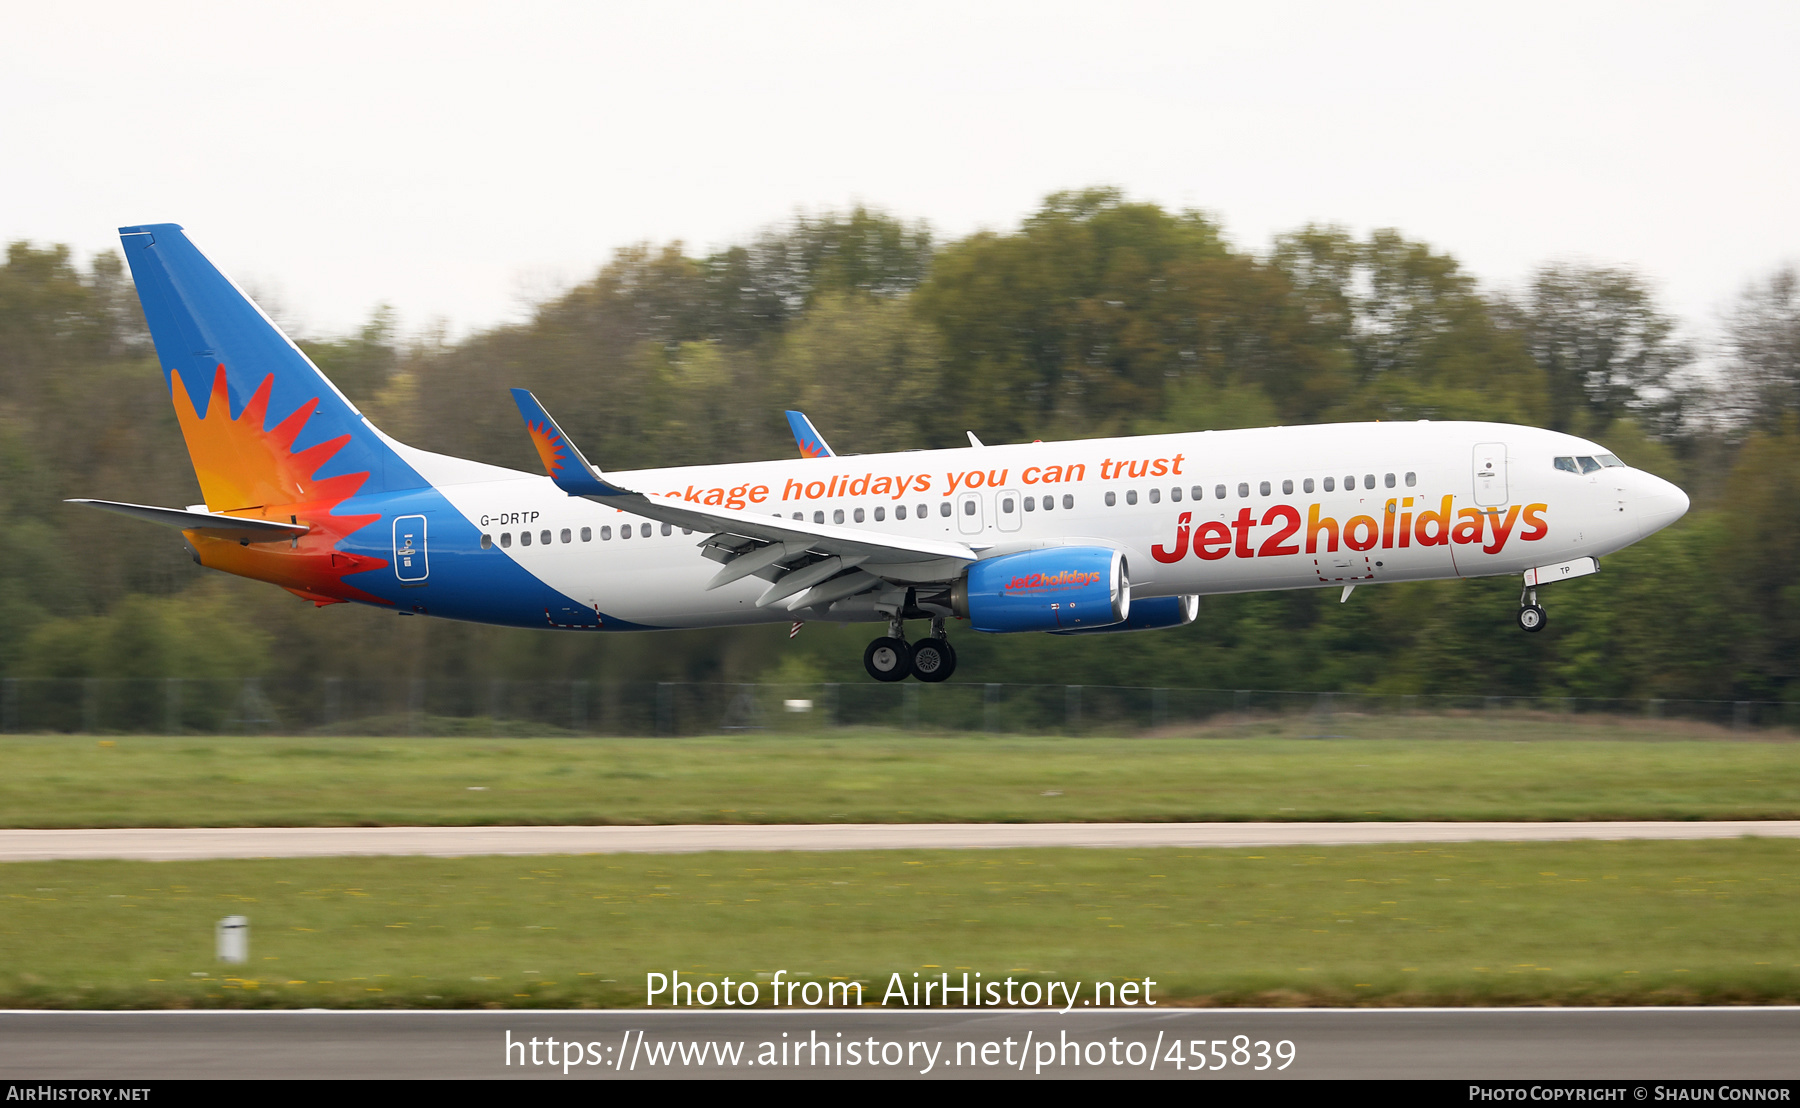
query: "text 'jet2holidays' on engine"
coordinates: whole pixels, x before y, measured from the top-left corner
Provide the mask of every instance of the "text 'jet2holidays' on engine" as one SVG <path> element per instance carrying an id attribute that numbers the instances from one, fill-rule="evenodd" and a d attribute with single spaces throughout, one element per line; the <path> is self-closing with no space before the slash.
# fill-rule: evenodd
<path id="1" fill-rule="evenodd" d="M 407 447 L 376 428 L 175 224 L 123 227 L 121 237 L 205 503 L 182 509 L 81 500 L 77 502 L 180 528 L 200 565 L 275 584 L 319 605 L 350 602 L 488 624 L 584 631 L 639 631 L 822 619 L 886 624 L 864 653 L 874 679 L 944 681 L 957 667 L 945 624 L 955 618 L 982 632 L 1098 633 L 1176 627 L 1193 621 L 1201 594 L 1358 585 L 1522 573 L 1518 622 L 1528 632 L 1545 626 L 1538 587 L 1598 570 L 1598 559 L 1675 522 L 1690 503 L 1679 487 L 1623 463 L 1599 445 L 1567 434 L 1499 423 L 1418 421 L 1268 428 L 988 446 L 853 456 L 835 454 L 804 415 L 789 413 L 801 458 L 601 473 L 530 392 L 512 391 L 547 477 Z M 909 643 L 906 621 L 929 621 L 929 633 Z"/>

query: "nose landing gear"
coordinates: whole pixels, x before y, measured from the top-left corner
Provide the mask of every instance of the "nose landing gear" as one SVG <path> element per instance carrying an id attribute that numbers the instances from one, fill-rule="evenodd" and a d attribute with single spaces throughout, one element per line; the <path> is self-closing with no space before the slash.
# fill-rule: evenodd
<path id="1" fill-rule="evenodd" d="M 1547 625 L 1547 616 L 1544 609 L 1538 604 L 1536 588 L 1528 585 L 1523 589 L 1517 618 L 1520 627 L 1525 631 L 1534 633 L 1542 630 Z"/>
<path id="2" fill-rule="evenodd" d="M 873 640 L 865 650 L 864 661 L 867 672 L 877 681 L 896 682 L 911 676 L 928 683 L 943 682 L 955 672 L 956 655 L 945 634 L 943 618 L 933 618 L 931 635 L 909 645 L 904 636 L 904 622 L 898 619 L 890 620 L 888 636 Z"/>

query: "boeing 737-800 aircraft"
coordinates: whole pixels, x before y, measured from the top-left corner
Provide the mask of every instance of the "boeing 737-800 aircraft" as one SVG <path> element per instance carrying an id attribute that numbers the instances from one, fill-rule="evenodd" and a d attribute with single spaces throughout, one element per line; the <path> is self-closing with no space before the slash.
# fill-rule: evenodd
<path id="1" fill-rule="evenodd" d="M 1538 586 L 1597 571 L 1598 559 L 1676 521 L 1689 505 L 1680 488 L 1628 466 L 1597 444 L 1553 431 L 1480 422 L 1361 423 L 988 446 L 855 456 L 835 455 L 803 415 L 790 413 L 802 458 L 604 473 L 592 466 L 530 392 L 512 391 L 547 477 L 423 451 L 379 431 L 174 224 L 122 227 L 121 237 L 205 503 L 183 509 L 78 501 L 181 529 L 198 564 L 278 585 L 319 605 L 354 601 L 410 614 L 573 631 L 636 631 L 823 619 L 887 624 L 864 654 L 875 679 L 944 681 L 956 668 L 946 621 L 965 620 L 977 631 L 1083 633 L 1171 628 L 1193 621 L 1202 594 L 1358 585 L 1522 573 L 1519 625 L 1532 632 L 1545 626 Z M 929 620 L 930 633 L 909 644 L 905 621 Z"/>

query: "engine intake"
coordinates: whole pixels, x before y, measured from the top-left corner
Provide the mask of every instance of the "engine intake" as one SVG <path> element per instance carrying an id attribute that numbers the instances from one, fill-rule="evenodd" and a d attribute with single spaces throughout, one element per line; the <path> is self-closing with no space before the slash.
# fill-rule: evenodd
<path id="1" fill-rule="evenodd" d="M 1100 547 L 1054 547 L 1005 555 L 976 562 L 952 590 L 951 601 L 955 616 L 969 619 L 976 630 L 994 633 L 1071 630 L 1102 627 L 1126 621 L 1132 609 L 1125 556 L 1118 550 Z"/>

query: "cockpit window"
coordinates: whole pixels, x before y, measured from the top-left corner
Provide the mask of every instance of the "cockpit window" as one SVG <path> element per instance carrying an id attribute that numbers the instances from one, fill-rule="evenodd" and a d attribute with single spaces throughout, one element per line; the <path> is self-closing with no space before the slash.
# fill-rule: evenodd
<path id="1" fill-rule="evenodd" d="M 1597 459 L 1604 468 L 1626 467 L 1625 465 L 1617 456 L 1609 454 L 1597 455 Z"/>
<path id="2" fill-rule="evenodd" d="M 1593 457 L 1581 456 L 1576 459 L 1580 466 L 1583 474 L 1596 472 L 1603 467 Z"/>
<path id="3" fill-rule="evenodd" d="M 1580 471 L 1573 457 L 1563 456 L 1554 459 L 1554 466 L 1556 470 L 1579 474 Z"/>

